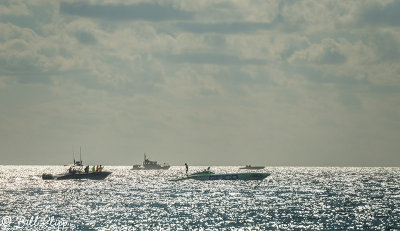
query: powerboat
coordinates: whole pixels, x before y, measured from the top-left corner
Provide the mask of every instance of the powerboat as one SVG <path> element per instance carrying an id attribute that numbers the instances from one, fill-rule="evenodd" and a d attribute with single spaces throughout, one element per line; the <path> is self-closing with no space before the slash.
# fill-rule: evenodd
<path id="1" fill-rule="evenodd" d="M 101 180 L 103 180 L 112 173 L 108 171 L 90 172 L 77 171 L 76 169 L 73 170 L 63 174 L 55 174 L 57 175 L 43 173 L 42 178 L 44 180 L 61 180 L 80 179 Z"/>
<path id="2" fill-rule="evenodd" d="M 178 181 L 191 179 L 198 180 L 262 180 L 264 179 L 270 175 L 270 173 L 236 173 L 216 174 L 209 170 L 209 167 L 208 169 L 203 171 L 188 175 L 184 177 L 172 179 L 169 181 Z"/>
<path id="3" fill-rule="evenodd" d="M 162 165 L 158 164 L 157 161 L 152 161 L 146 158 L 146 154 L 144 154 L 144 158 L 143 165 L 133 165 L 132 170 L 166 170 L 170 168 L 170 165 L 166 163 L 165 163 Z"/>
<path id="4" fill-rule="evenodd" d="M 266 167 L 262 166 L 255 166 L 247 165 L 244 167 L 238 168 L 241 169 L 253 169 L 251 170 L 263 169 Z"/>
<path id="5" fill-rule="evenodd" d="M 43 173 L 42 175 L 42 179 L 45 180 L 60 180 L 81 179 L 102 180 L 103 180 L 113 172 L 106 171 L 102 171 L 103 167 L 101 165 L 97 167 L 97 170 L 93 165 L 92 171 L 89 171 L 89 166 L 84 167 L 81 158 L 81 156 L 79 161 L 75 161 L 75 157 L 74 160 L 74 164 L 69 167 L 68 171 L 64 173 L 56 174 Z"/>

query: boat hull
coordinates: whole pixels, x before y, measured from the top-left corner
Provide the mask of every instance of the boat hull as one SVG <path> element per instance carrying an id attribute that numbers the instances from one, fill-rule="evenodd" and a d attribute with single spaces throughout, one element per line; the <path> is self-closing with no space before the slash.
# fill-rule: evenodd
<path id="1" fill-rule="evenodd" d="M 245 166 L 247 167 L 242 167 L 239 169 L 249 169 L 254 170 L 263 169 L 266 167 L 262 166 Z"/>
<path id="2" fill-rule="evenodd" d="M 177 181 L 191 179 L 204 181 L 205 180 L 262 180 L 269 176 L 271 174 L 269 173 L 231 173 L 227 174 L 198 174 L 190 175 L 186 177 L 174 179 L 170 181 Z"/>
<path id="3" fill-rule="evenodd" d="M 132 170 L 167 170 L 171 167 L 169 166 L 153 167 L 149 167 L 145 166 L 147 167 L 139 166 L 133 166 Z"/>
<path id="4" fill-rule="evenodd" d="M 195 175 L 190 178 L 192 178 L 198 180 L 262 180 L 269 176 L 271 174 L 267 173 L 233 173 L 231 174 L 220 174 L 200 175 Z"/>
<path id="5" fill-rule="evenodd" d="M 81 179 L 101 180 L 103 180 L 113 172 L 109 172 L 105 171 L 103 172 L 98 172 L 82 173 L 78 173 L 72 174 L 72 173 L 57 175 L 47 174 L 43 174 L 42 177 L 43 180 L 62 180 Z"/>
<path id="6" fill-rule="evenodd" d="M 152 161 L 146 158 L 146 154 L 145 152 L 144 157 L 143 165 L 137 164 L 138 165 L 133 165 L 132 170 L 166 170 L 170 168 L 170 165 L 166 163 L 165 163 L 162 165 L 157 163 L 157 161 Z"/>

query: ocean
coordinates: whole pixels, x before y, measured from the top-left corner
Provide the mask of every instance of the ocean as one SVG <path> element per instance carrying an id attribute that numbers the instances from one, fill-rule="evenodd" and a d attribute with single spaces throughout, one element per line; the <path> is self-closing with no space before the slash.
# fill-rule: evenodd
<path id="1" fill-rule="evenodd" d="M 169 170 L 143 171 L 132 171 L 130 166 L 105 166 L 104 170 L 114 172 L 103 181 L 87 180 L 46 181 L 41 179 L 41 173 L 59 173 L 67 170 L 66 166 L 0 166 L 0 230 L 400 230 L 400 168 L 279 167 L 267 167 L 260 172 L 271 172 L 270 176 L 261 181 L 201 181 L 191 180 L 172 182 L 167 180 L 184 175 L 184 166 L 173 166 Z M 211 167 L 213 171 L 219 173 L 238 172 L 238 166 Z M 206 166 L 190 167 L 190 172 L 204 169 Z"/>

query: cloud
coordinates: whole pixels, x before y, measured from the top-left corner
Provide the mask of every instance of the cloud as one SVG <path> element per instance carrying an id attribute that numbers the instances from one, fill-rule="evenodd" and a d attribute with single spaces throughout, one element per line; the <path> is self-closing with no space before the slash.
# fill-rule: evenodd
<path id="1" fill-rule="evenodd" d="M 17 82 L 26 84 L 29 83 L 36 83 L 47 84 L 51 82 L 50 75 L 55 74 L 54 69 L 57 64 L 52 58 L 40 53 L 41 44 L 45 46 L 49 43 L 43 43 L 40 41 L 44 38 L 37 34 L 32 29 L 26 28 L 22 28 L 9 24 L 0 24 L 0 29 L 4 32 L 0 37 L 0 41 L 6 40 L 0 45 L 0 76 L 7 76 L 15 78 Z"/>
<path id="2" fill-rule="evenodd" d="M 370 84 L 368 88 L 368 91 L 375 94 L 381 94 L 385 95 L 390 94 L 399 94 L 400 92 L 400 85 L 382 85 Z"/>
<path id="3" fill-rule="evenodd" d="M 400 42 L 398 2 L 373 3 L 361 1 L 230 1 L 224 2 L 206 1 L 186 2 L 104 0 L 80 1 L 11 1 L 0 2 L 0 106 L 7 109 L 0 117 L 0 137 L 7 137 L 0 146 L 3 153 L 30 153 L 37 158 L 42 152 L 34 147 L 48 147 L 48 157 L 65 145 L 81 142 L 97 147 L 101 143 L 96 157 L 106 158 L 111 148 L 117 156 L 106 161 L 124 160 L 125 156 L 117 153 L 128 153 L 151 148 L 150 152 L 165 154 L 171 162 L 179 163 L 183 156 L 190 161 L 198 160 L 197 164 L 204 164 L 204 156 L 209 159 L 220 152 L 221 164 L 241 164 L 240 153 L 250 153 L 248 159 L 273 164 L 299 164 L 296 160 L 302 160 L 304 164 L 322 164 L 336 159 L 341 164 L 356 164 L 372 146 L 385 157 L 386 163 L 399 163 L 397 152 L 399 142 L 392 137 L 399 137 L 399 72 Z M 40 137 L 16 151 L 18 140 L 31 140 L 30 137 Z M 340 153 L 354 152 L 354 161 L 338 154 L 337 147 L 341 148 Z M 233 163 L 221 162 L 229 154 L 239 156 Z M 383 163 L 368 159 L 370 165 L 379 165 Z M 25 155 L 21 155 L 20 163 L 28 163 Z M 343 142 L 351 144 L 353 149 L 347 149 Z M 331 154 L 329 158 L 319 155 L 323 152 Z M 266 146 L 271 154 L 265 157 Z M 36 136 L 39 130 L 44 136 Z M 318 121 L 329 121 L 325 125 Z"/>
<path id="4" fill-rule="evenodd" d="M 38 33 L 46 33 L 43 29 L 44 25 L 48 25 L 53 23 L 54 18 L 55 14 L 55 9 L 58 8 L 59 3 L 55 1 L 46 2 L 41 0 L 39 1 L 11 1 L 1 1 L 0 6 L 0 22 L 5 23 L 9 23 L 18 26 L 22 28 L 28 28 Z"/>
<path id="5" fill-rule="evenodd" d="M 233 34 L 246 33 L 255 32 L 261 30 L 267 30 L 272 29 L 273 25 L 269 23 L 257 22 L 233 22 L 211 23 L 189 22 L 179 23 L 176 25 L 182 30 L 187 32 L 196 33 L 210 33 Z"/>
<path id="6" fill-rule="evenodd" d="M 307 48 L 302 50 L 297 51 L 289 58 L 289 62 L 293 63 L 312 64 L 324 64 L 333 65 L 342 64 L 346 62 L 346 58 L 337 42 L 332 39 L 325 39 L 319 44 L 313 44 Z"/>
<path id="7" fill-rule="evenodd" d="M 360 19 L 361 23 L 366 22 L 371 25 L 394 26 L 400 26 L 400 1 L 394 1 L 384 5 L 377 3 L 371 5 L 363 9 L 360 14 Z"/>
<path id="8" fill-rule="evenodd" d="M 3 16 L 27 16 L 31 15 L 31 13 L 28 9 L 28 7 L 22 2 L 14 1 L 10 1 L 5 5 L 4 5 L 0 4 L 0 15 Z M 4 4 L 4 0 L 3 3 Z"/>
<path id="9" fill-rule="evenodd" d="M 370 36 L 371 43 L 370 41 L 370 46 L 374 47 L 375 51 L 378 56 L 380 60 L 378 61 L 383 62 L 393 62 L 397 63 L 400 59 L 400 35 L 398 32 L 394 31 L 383 31 L 381 32 Z"/>
<path id="10" fill-rule="evenodd" d="M 74 33 L 75 37 L 80 43 L 89 45 L 90 44 L 95 44 L 97 43 L 97 39 L 96 38 L 92 33 L 85 31 L 78 31 Z"/>
<path id="11" fill-rule="evenodd" d="M 260 59 L 256 59 L 242 58 L 235 56 L 226 54 L 210 53 L 181 53 L 183 54 L 170 55 L 164 59 L 168 60 L 167 61 L 179 63 L 205 64 L 226 65 L 262 65 L 266 64 L 266 60 Z"/>
<path id="12" fill-rule="evenodd" d="M 225 46 L 226 40 L 224 36 L 225 35 L 207 35 L 205 36 L 204 37 L 204 42 L 210 46 L 221 47 Z"/>
<path id="13" fill-rule="evenodd" d="M 60 6 L 60 12 L 66 14 L 84 17 L 111 20 L 139 20 L 154 21 L 175 20 L 190 19 L 192 16 L 190 12 L 183 11 L 175 8 L 169 5 L 164 6 L 156 4 L 143 3 L 127 5 L 123 4 L 116 5 L 116 4 L 110 5 L 90 4 L 81 2 L 71 3 L 66 2 L 62 2 Z"/>

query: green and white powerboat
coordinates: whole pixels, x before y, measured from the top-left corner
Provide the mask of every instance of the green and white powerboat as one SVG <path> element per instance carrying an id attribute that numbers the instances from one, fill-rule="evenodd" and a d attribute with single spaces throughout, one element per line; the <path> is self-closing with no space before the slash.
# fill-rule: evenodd
<path id="1" fill-rule="evenodd" d="M 169 180 L 172 181 L 178 181 L 191 179 L 198 180 L 262 180 L 264 179 L 270 175 L 270 173 L 234 173 L 216 174 L 208 169 L 203 171 L 188 175 L 187 176 L 173 179 Z"/>

